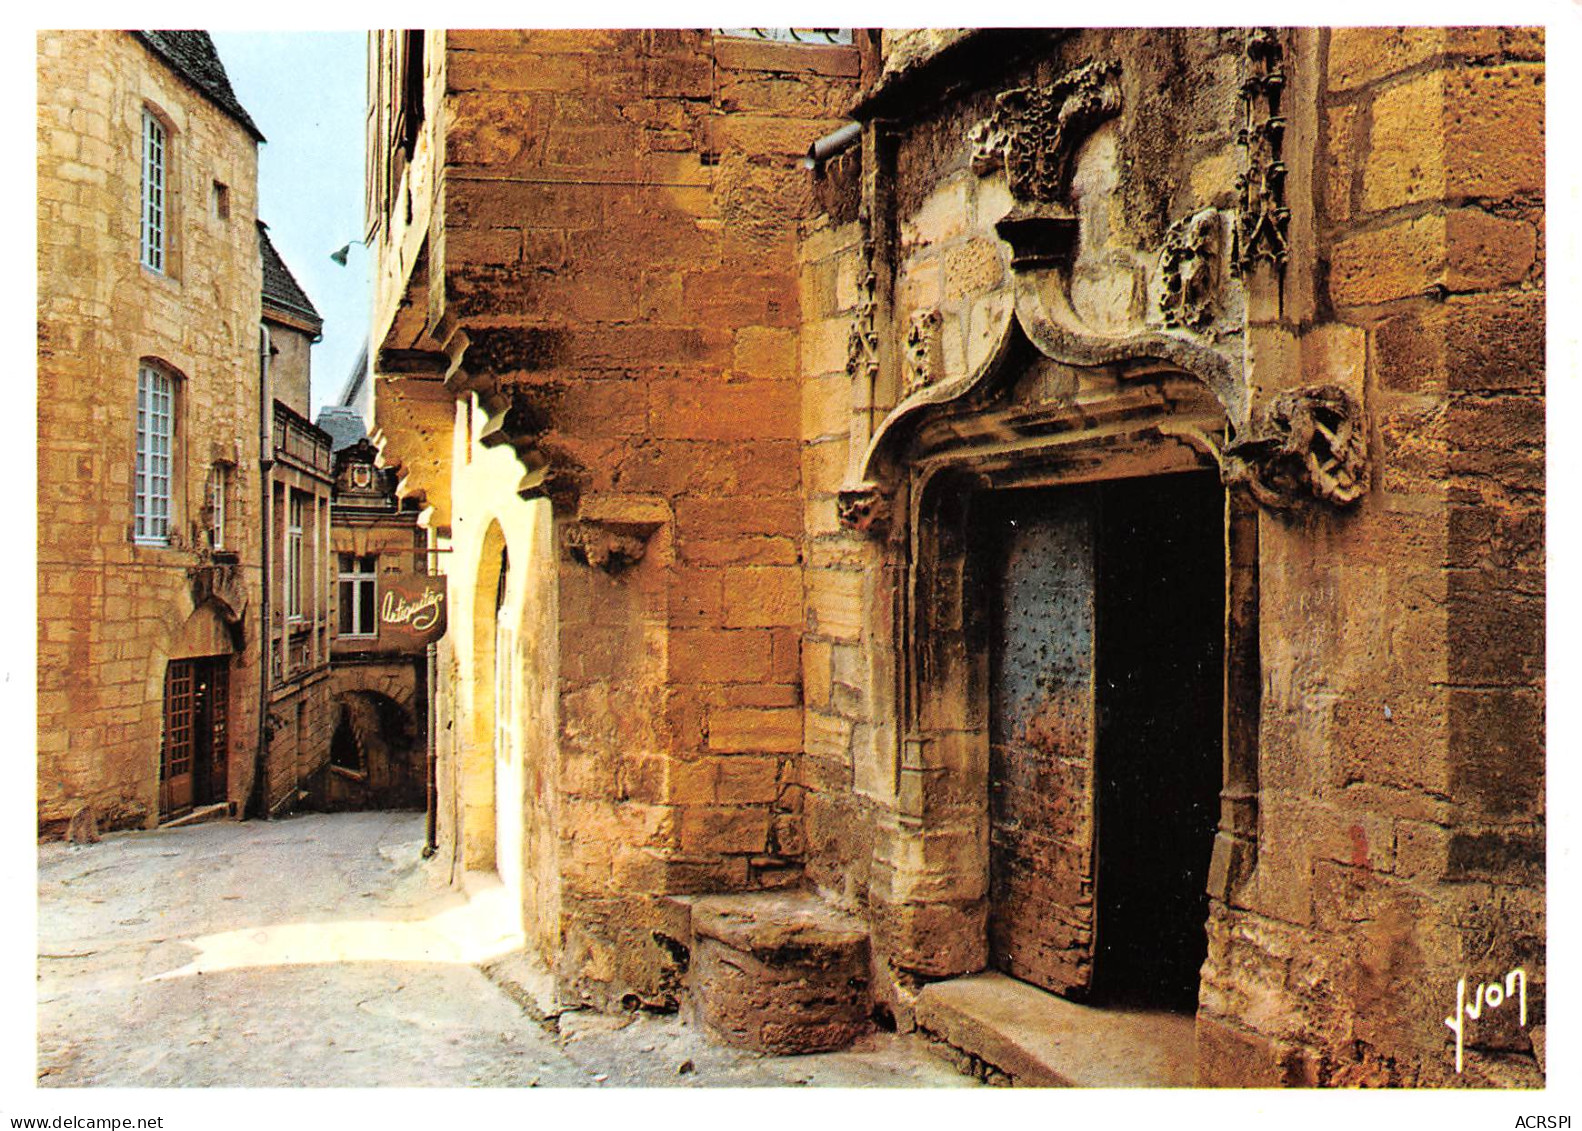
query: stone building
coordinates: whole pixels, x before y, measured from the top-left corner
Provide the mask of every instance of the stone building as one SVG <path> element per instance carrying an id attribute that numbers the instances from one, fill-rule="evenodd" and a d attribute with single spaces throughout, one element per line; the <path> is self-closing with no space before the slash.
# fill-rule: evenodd
<path id="1" fill-rule="evenodd" d="M 260 634 L 260 257 L 256 227 L 258 129 L 237 100 L 206 32 L 41 32 L 38 38 L 38 819 L 41 833 L 59 834 L 78 813 L 104 827 L 140 827 L 208 806 L 238 811 L 252 789 L 259 726 Z"/>
<path id="2" fill-rule="evenodd" d="M 429 700 L 429 649 L 381 616 L 381 604 L 390 598 L 391 584 L 427 569 L 426 534 L 419 528 L 416 501 L 397 499 L 395 470 L 376 466 L 377 452 L 366 436 L 358 407 L 344 404 L 322 409 L 317 425 L 333 436 L 334 474 L 331 514 L 331 566 L 336 576 L 334 629 L 331 644 L 331 694 L 334 719 L 328 768 L 315 790 L 317 806 L 324 809 L 423 808 L 428 804 Z M 356 375 L 347 392 L 356 394 Z"/>
<path id="3" fill-rule="evenodd" d="M 332 467 L 331 437 L 309 421 L 312 344 L 321 338 L 322 319 L 270 241 L 265 224 L 257 225 L 263 264 L 262 312 L 269 360 L 263 376 L 264 398 L 271 406 L 267 504 L 263 524 L 267 531 L 263 615 L 269 627 L 268 648 L 269 689 L 264 727 L 263 771 L 258 776 L 253 812 L 274 815 L 288 810 L 308 795 L 307 784 L 326 769 L 333 723 L 330 677 L 333 575 L 330 542 Z"/>
<path id="4" fill-rule="evenodd" d="M 1247 1085 L 1538 1085 L 1544 1054 L 1544 42 L 1530 29 L 1310 29 L 859 31 L 847 43 L 771 43 L 707 32 L 390 32 L 370 37 L 369 234 L 380 264 L 371 357 L 377 441 L 448 576 L 453 610 L 435 675 L 439 843 L 461 869 L 493 873 L 521 899 L 524 934 L 568 1001 L 662 1007 L 687 999 L 727 1038 L 779 1050 L 838 1045 L 874 1019 L 940 1039 L 975 1070 L 1025 1083 L 1065 1079 L 1039 1023 L 1101 1045 L 1141 1081 Z M 1038 1020 L 1020 1042 L 1000 1030 L 1006 1011 Z"/>

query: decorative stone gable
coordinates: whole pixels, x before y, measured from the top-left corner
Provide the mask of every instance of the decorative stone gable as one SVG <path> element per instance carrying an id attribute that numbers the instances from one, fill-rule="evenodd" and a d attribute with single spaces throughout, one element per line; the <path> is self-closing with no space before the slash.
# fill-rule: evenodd
<path id="1" fill-rule="evenodd" d="M 338 504 L 384 504 L 392 501 L 393 496 L 388 472 L 376 466 L 378 451 L 366 437 L 335 455 L 334 495 Z"/>

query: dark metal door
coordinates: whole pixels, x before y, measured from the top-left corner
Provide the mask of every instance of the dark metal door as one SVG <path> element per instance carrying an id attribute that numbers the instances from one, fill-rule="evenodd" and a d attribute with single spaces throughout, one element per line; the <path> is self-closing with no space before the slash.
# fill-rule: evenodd
<path id="1" fill-rule="evenodd" d="M 992 595 L 991 726 L 989 781 L 990 825 L 990 895 L 989 942 L 992 965 L 1008 974 L 1050 990 L 1080 996 L 1091 982 L 1094 937 L 1095 741 L 1094 674 L 1097 495 L 1092 488 L 1074 488 L 1058 491 L 1008 493 L 987 503 L 984 527 Z"/>

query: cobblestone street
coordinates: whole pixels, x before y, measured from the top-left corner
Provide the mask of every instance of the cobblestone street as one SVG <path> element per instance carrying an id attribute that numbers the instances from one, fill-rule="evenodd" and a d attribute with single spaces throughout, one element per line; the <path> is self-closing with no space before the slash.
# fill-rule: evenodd
<path id="1" fill-rule="evenodd" d="M 785 1058 L 760 1057 L 715 1044 L 683 1015 L 606 1016 L 579 1011 L 538 1022 L 480 970 L 510 947 L 486 888 L 469 899 L 446 888 L 439 864 L 421 861 L 422 814 L 359 813 L 112 835 L 92 846 L 40 845 L 38 1083 L 44 1087 L 495 1086 L 507 1087 L 971 1085 L 914 1040 L 881 1033 L 845 1053 Z"/>

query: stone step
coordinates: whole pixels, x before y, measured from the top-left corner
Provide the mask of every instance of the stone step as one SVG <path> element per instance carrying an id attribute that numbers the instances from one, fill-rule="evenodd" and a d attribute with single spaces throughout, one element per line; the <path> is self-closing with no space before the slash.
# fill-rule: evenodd
<path id="1" fill-rule="evenodd" d="M 916 999 L 917 1027 L 932 1040 L 949 1048 L 941 1050 L 961 1068 L 1000 1083 L 1038 1087 L 1195 1087 L 1195 1022 L 1193 1016 L 1158 1010 L 1096 1007 L 1075 1003 L 999 973 L 987 972 L 927 985 Z"/>
<path id="2" fill-rule="evenodd" d="M 805 891 L 779 891 L 704 897 L 691 902 L 692 952 L 689 984 L 699 1018 L 729 1044 L 779 1054 L 822 1052 L 843 1048 L 870 1029 L 869 938 L 866 926 Z"/>
<path id="3" fill-rule="evenodd" d="M 173 829 L 224 818 L 230 815 L 230 806 L 227 801 L 199 807 L 177 818 L 161 823 L 157 828 L 164 829 Z"/>

